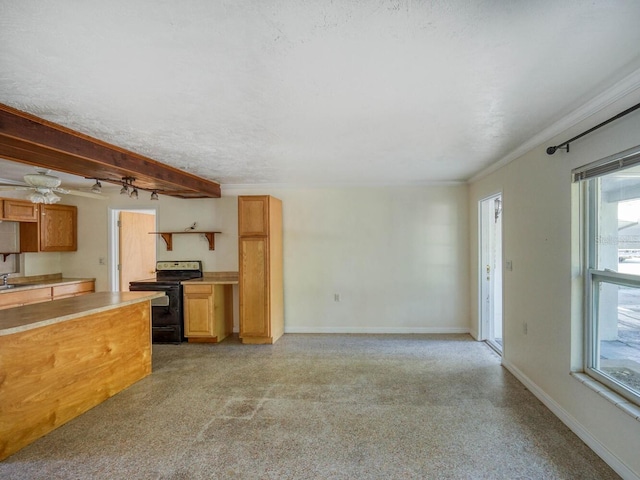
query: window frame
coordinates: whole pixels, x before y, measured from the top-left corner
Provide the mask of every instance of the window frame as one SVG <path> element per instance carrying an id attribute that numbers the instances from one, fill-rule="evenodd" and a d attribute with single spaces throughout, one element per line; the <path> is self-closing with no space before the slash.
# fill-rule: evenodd
<path id="1" fill-rule="evenodd" d="M 598 187 L 600 178 L 615 172 L 610 171 L 603 174 L 584 179 L 581 191 L 581 204 L 584 209 L 584 226 L 581 244 L 584 249 L 584 296 L 585 300 L 584 317 L 584 360 L 583 369 L 586 374 L 628 400 L 640 406 L 640 390 L 635 390 L 613 378 L 595 367 L 599 362 L 600 341 L 598 332 L 599 290 L 601 284 L 610 284 L 640 289 L 640 275 L 622 273 L 608 269 L 602 270 L 598 269 L 598 212 L 600 201 L 600 193 Z"/>

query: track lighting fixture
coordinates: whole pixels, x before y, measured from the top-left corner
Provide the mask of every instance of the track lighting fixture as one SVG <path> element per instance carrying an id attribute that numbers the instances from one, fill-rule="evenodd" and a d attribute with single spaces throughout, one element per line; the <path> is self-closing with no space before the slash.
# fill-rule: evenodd
<path id="1" fill-rule="evenodd" d="M 97 178 L 93 178 L 96 183 L 92 186 L 91 191 L 94 193 L 100 193 L 102 187 L 101 182 L 118 183 L 122 185 L 120 192 L 121 195 L 128 195 L 130 198 L 139 199 L 139 190 L 151 192 L 150 200 L 155 201 L 159 200 L 159 195 L 157 189 L 150 189 L 134 185 L 136 178 L 132 177 L 122 177 L 121 181 L 114 181 L 113 179 Z"/>

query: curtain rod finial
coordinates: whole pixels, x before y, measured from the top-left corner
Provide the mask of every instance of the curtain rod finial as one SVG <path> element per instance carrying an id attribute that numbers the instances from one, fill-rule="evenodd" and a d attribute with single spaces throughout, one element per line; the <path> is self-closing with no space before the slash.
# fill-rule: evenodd
<path id="1" fill-rule="evenodd" d="M 546 153 L 549 155 L 553 155 L 556 152 L 557 148 L 556 146 L 551 146 L 546 149 Z"/>

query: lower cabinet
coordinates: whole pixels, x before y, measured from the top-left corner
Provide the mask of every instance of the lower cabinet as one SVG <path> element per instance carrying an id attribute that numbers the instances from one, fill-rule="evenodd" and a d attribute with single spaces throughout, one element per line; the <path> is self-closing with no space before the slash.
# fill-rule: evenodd
<path id="1" fill-rule="evenodd" d="M 8 291 L 0 295 L 0 309 L 10 308 L 25 305 L 59 299 L 91 293 L 95 291 L 95 281 L 90 280 L 86 281 L 57 285 L 50 287 L 33 288 L 22 290 Z"/>
<path id="2" fill-rule="evenodd" d="M 85 294 L 95 292 L 95 281 L 84 281 L 86 282 L 73 283 L 75 284 L 61 285 L 52 287 L 52 296 L 54 300 L 64 298 L 82 295 Z"/>
<path id="3" fill-rule="evenodd" d="M 185 334 L 189 342 L 202 342 L 213 343 L 220 342 L 232 332 L 232 286 L 228 284 L 184 284 L 184 314 Z"/>

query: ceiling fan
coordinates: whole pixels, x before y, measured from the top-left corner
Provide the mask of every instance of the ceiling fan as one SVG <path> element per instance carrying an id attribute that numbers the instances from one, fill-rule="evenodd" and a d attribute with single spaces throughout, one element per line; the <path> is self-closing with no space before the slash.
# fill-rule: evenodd
<path id="1" fill-rule="evenodd" d="M 10 180 L 0 179 L 0 190 L 19 190 L 30 191 L 28 198 L 32 203 L 39 203 L 52 204 L 58 202 L 61 198 L 56 194 L 66 194 L 82 196 L 98 199 L 105 199 L 100 194 L 60 188 L 61 179 L 53 175 L 50 175 L 50 170 L 37 170 L 37 173 L 23 175 L 24 183 L 17 182 Z"/>

